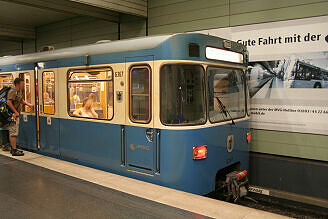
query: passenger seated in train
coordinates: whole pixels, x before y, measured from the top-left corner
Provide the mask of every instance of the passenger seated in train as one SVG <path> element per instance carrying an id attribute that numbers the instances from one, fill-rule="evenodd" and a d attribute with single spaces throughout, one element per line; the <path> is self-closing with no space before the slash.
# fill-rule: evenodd
<path id="1" fill-rule="evenodd" d="M 44 100 L 43 98 L 44 102 L 44 104 L 47 105 L 51 105 L 55 102 L 54 101 L 51 97 L 50 99 L 50 96 L 48 92 L 44 92 L 43 96 Z"/>
<path id="2" fill-rule="evenodd" d="M 95 94 L 94 93 L 90 93 L 88 96 L 89 99 L 92 100 L 92 106 L 93 108 L 97 107 L 96 104 L 97 98 Z"/>
<path id="3" fill-rule="evenodd" d="M 83 117 L 94 118 L 98 118 L 98 114 L 95 111 L 93 107 L 94 102 L 92 98 L 86 97 L 83 101 L 82 107 L 74 111 L 73 114 L 74 116 Z"/>
<path id="4" fill-rule="evenodd" d="M 72 98 L 73 100 L 74 105 L 79 104 L 81 101 L 79 96 L 75 93 Z"/>

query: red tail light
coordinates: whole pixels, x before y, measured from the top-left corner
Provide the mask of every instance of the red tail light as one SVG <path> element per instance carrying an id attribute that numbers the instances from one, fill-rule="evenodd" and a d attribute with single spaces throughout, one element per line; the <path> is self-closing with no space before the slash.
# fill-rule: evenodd
<path id="1" fill-rule="evenodd" d="M 241 179 L 245 177 L 246 175 L 247 177 L 247 171 L 245 170 L 235 175 L 239 178 L 237 179 Z"/>
<path id="2" fill-rule="evenodd" d="M 193 159 L 196 160 L 203 159 L 207 158 L 207 146 L 197 146 L 193 148 Z"/>
<path id="3" fill-rule="evenodd" d="M 250 143 L 251 141 L 251 133 L 247 133 L 247 143 Z"/>

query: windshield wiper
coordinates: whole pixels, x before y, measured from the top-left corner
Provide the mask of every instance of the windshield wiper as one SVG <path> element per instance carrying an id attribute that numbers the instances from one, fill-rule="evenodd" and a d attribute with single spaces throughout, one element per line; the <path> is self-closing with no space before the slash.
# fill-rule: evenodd
<path id="1" fill-rule="evenodd" d="M 235 125 L 235 123 L 232 117 L 229 112 L 226 108 L 226 107 L 222 102 L 219 97 L 214 97 L 217 99 L 219 107 L 221 108 L 221 110 L 228 119 L 230 116 L 230 119 L 233 125 Z"/>

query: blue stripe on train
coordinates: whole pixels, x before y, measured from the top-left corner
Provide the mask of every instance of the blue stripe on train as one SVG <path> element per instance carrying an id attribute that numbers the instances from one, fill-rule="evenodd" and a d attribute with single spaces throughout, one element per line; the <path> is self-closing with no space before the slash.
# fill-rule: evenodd
<path id="1" fill-rule="evenodd" d="M 240 162 L 243 169 L 248 169 L 248 146 L 246 142 L 246 133 L 249 131 L 248 126 L 248 121 L 238 122 L 236 126 L 229 125 L 231 124 L 200 129 L 184 130 L 160 130 L 160 174 L 156 174 L 149 176 L 127 171 L 128 169 L 133 170 L 138 170 L 138 168 L 121 165 L 121 125 L 76 120 L 60 119 L 52 119 L 53 130 L 57 129 L 59 133 L 49 131 L 45 133 L 44 139 L 48 139 L 49 146 L 41 147 L 41 152 L 58 156 L 70 161 L 122 175 L 162 185 L 181 190 L 198 194 L 206 194 L 214 190 L 215 186 L 215 178 L 217 171 L 236 162 Z M 192 148 L 199 145 L 208 145 L 208 158 L 203 160 L 192 160 Z M 228 153 L 226 147 L 226 137 L 230 134 L 235 134 L 235 147 L 232 153 Z M 25 128 L 23 129 L 19 137 L 21 142 L 34 142 L 30 139 L 35 135 L 24 134 Z M 60 136 L 59 145 L 53 145 L 57 137 L 55 136 Z M 127 144 L 125 149 L 126 153 L 133 153 Z M 44 117 L 39 121 L 42 123 L 46 122 Z M 153 161 L 156 162 L 156 153 L 154 153 Z M 32 148 L 28 145 L 22 145 L 25 147 Z M 140 169 L 139 172 L 146 172 Z"/>

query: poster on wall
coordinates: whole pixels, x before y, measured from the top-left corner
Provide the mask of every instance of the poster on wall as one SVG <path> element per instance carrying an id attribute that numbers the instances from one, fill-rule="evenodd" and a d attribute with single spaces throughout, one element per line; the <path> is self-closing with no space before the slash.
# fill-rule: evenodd
<path id="1" fill-rule="evenodd" d="M 251 127 L 255 129 L 262 129 L 328 135 L 328 16 L 261 24 L 249 25 L 227 28 L 206 30 L 200 32 L 233 40 L 243 44 L 247 46 L 250 56 L 250 62 L 246 74 L 249 82 L 251 101 Z"/>

